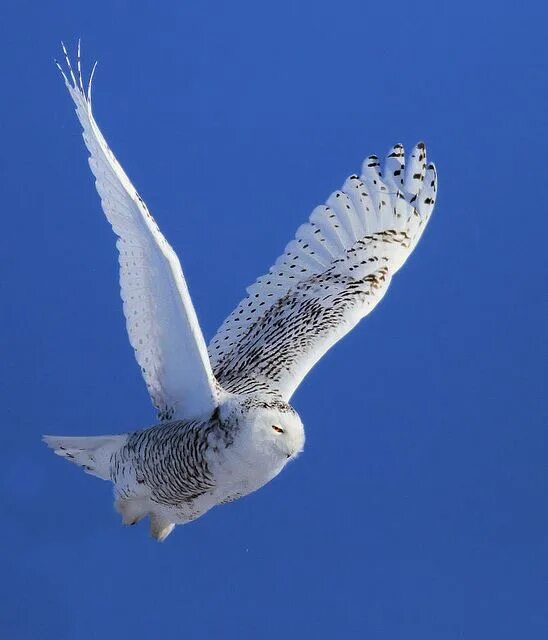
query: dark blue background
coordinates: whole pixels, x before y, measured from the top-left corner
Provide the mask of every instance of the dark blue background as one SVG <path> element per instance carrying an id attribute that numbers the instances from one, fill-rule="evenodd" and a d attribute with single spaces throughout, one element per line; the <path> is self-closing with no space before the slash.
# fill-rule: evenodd
<path id="1" fill-rule="evenodd" d="M 546 163 L 548 86 L 544 3 L 307 1 L 245 2 L 31 2 L 5 2 L 2 19 L 1 287 L 2 303 L 1 561 L 0 636 L 11 639 L 172 638 L 373 638 L 382 640 L 541 639 L 547 638 L 547 441 L 542 421 L 543 359 L 546 349 L 542 297 L 547 226 Z M 120 432 L 153 423 L 154 416 L 126 337 L 118 291 L 114 240 L 100 210 L 73 109 L 52 61 L 62 37 L 73 46 L 81 35 L 85 68 L 98 58 L 94 110 L 108 140 L 180 256 L 207 339 L 257 276 L 265 271 L 312 209 L 359 167 L 363 156 L 424 138 L 441 177 L 437 209 L 423 240 L 379 307 L 314 369 L 293 399 L 308 429 L 305 454 L 262 491 L 176 531 L 163 546 L 150 541 L 145 526 L 123 529 L 112 509 L 110 487 L 53 457 L 40 442 L 41 433 L 92 434 Z"/>

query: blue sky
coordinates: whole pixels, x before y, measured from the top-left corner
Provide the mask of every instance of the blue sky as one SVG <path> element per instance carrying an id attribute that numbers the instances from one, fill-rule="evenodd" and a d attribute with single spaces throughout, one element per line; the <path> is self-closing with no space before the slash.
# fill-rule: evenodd
<path id="1" fill-rule="evenodd" d="M 546 370 L 546 308 L 541 299 L 545 277 L 547 99 L 546 8 L 543 3 L 440 2 L 196 2 L 19 2 L 4 7 L 2 46 L 2 232 L 0 236 L 3 365 L 0 470 L 2 513 L 0 636 L 13 639 L 116 638 L 371 638 L 380 640 L 539 639 L 547 637 L 547 446 L 542 393 Z M 265 271 L 310 212 L 359 167 L 363 156 L 424 138 L 439 170 L 439 199 L 433 219 L 418 248 L 374 313 L 331 351 L 311 373 L 293 399 L 308 431 L 303 456 L 263 490 L 176 531 L 163 545 L 152 543 L 144 526 L 123 529 L 111 507 L 110 487 L 53 457 L 40 442 L 41 433 L 94 434 L 121 432 L 152 423 L 155 418 L 125 333 L 118 292 L 115 242 L 99 208 L 75 115 L 53 63 L 61 38 L 72 44 L 81 36 L 85 68 L 99 59 L 94 91 L 96 116 L 111 145 L 180 256 L 206 337 L 210 337 L 256 276 Z"/>

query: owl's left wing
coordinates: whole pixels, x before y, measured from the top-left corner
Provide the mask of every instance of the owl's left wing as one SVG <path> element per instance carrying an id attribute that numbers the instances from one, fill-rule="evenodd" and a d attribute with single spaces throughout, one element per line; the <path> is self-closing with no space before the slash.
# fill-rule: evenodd
<path id="1" fill-rule="evenodd" d="M 425 145 L 418 143 L 406 163 L 403 145 L 397 144 L 391 149 L 382 169 L 376 155 L 364 160 L 361 175 L 349 176 L 341 190 L 334 192 L 324 206 L 317 207 L 268 272 L 247 289 L 248 295 L 224 322 L 209 345 L 210 358 L 216 379 L 228 391 L 247 393 L 260 389 L 275 391 L 288 401 L 306 374 L 331 346 L 347 333 L 379 303 L 385 293 L 393 276 L 414 249 L 431 215 L 436 198 L 437 178 L 434 165 L 427 162 Z"/>

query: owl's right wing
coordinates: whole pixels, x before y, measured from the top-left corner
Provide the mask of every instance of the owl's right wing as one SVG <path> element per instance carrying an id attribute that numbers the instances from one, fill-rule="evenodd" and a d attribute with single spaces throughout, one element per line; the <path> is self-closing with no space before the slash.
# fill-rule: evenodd
<path id="1" fill-rule="evenodd" d="M 406 161 L 402 145 L 395 145 L 388 154 L 383 171 L 376 156 L 371 156 L 364 161 L 361 174 L 349 177 L 342 188 L 331 195 L 326 205 L 315 208 L 308 223 L 303 225 L 270 270 L 247 289 L 248 295 L 224 322 L 208 347 L 217 381 L 227 390 L 241 392 L 272 391 L 288 400 L 307 373 L 329 348 L 347 333 L 379 303 L 387 289 L 392 277 L 412 252 L 429 220 L 436 199 L 437 181 L 434 165 L 427 163 L 425 145 L 419 142 Z"/>
<path id="2" fill-rule="evenodd" d="M 90 156 L 89 161 L 104 212 L 118 238 L 121 295 L 129 338 L 153 403 L 161 420 L 188 419 L 210 414 L 218 404 L 218 386 L 213 375 L 205 343 L 178 258 L 158 227 L 143 201 L 109 148 L 93 116 L 91 104 L 91 92 L 92 72 L 87 91 L 84 90 L 80 68 L 80 46 L 78 50 L 77 80 L 63 45 L 67 67 L 66 71 L 58 64 L 76 108 L 76 112 L 83 129 L 83 137 Z"/>

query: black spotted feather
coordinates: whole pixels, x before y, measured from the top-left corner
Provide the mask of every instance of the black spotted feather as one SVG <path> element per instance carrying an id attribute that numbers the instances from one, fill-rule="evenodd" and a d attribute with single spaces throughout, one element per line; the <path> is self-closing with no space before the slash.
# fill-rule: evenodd
<path id="1" fill-rule="evenodd" d="M 349 177 L 341 189 L 332 194 L 326 204 L 315 208 L 308 222 L 298 229 L 295 237 L 267 273 L 247 289 L 248 295 L 224 322 L 208 347 L 216 379 L 228 391 L 244 393 L 270 389 L 288 400 L 306 374 L 328 349 L 375 307 L 386 291 L 392 277 L 410 255 L 430 217 L 436 198 L 436 172 L 433 164 L 427 164 L 425 144 L 419 143 L 413 148 L 406 168 L 403 145 L 397 144 L 388 152 L 383 171 L 377 156 L 370 156 L 364 161 L 361 174 Z"/>

